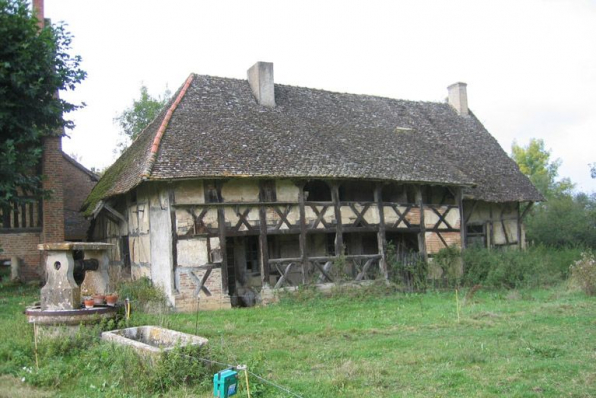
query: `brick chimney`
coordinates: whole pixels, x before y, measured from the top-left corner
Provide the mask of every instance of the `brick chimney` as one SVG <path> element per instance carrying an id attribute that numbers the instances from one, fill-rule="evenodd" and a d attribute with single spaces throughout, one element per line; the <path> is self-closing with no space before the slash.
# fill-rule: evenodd
<path id="1" fill-rule="evenodd" d="M 256 62 L 247 72 L 249 84 L 256 99 L 259 104 L 268 107 L 275 107 L 274 81 L 273 68 L 273 63 L 265 62 Z"/>
<path id="2" fill-rule="evenodd" d="M 33 0 L 32 10 L 38 21 L 39 28 L 43 30 L 44 24 L 44 0 Z"/>
<path id="3" fill-rule="evenodd" d="M 448 103 L 457 111 L 459 115 L 464 116 L 468 116 L 469 111 L 468 106 L 466 83 L 459 82 L 453 84 L 448 87 Z"/>

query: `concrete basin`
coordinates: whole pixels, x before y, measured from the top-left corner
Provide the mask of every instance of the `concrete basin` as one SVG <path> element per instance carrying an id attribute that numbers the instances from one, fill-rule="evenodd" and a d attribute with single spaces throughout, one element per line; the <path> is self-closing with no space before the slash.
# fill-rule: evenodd
<path id="1" fill-rule="evenodd" d="M 165 351 L 169 351 L 173 349 L 177 346 L 202 346 L 207 344 L 208 340 L 202 337 L 155 326 L 141 326 L 103 332 L 101 336 L 102 340 L 131 347 L 141 354 L 158 354 Z"/>

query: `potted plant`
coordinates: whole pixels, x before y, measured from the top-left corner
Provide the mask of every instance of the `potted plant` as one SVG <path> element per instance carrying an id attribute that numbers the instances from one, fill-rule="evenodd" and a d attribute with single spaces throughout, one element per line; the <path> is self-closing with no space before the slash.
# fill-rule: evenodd
<path id="1" fill-rule="evenodd" d="M 84 301 L 84 304 L 85 308 L 89 309 L 94 307 L 94 299 L 93 299 L 90 297 L 85 297 L 83 303 Z"/>
<path id="2" fill-rule="evenodd" d="M 118 295 L 114 293 L 112 294 L 110 294 L 106 295 L 105 300 L 106 298 L 106 304 L 109 306 L 115 306 L 118 300 Z"/>
<path id="3" fill-rule="evenodd" d="M 105 295 L 101 294 L 97 294 L 93 295 L 94 304 L 97 305 L 103 305 L 105 302 Z"/>

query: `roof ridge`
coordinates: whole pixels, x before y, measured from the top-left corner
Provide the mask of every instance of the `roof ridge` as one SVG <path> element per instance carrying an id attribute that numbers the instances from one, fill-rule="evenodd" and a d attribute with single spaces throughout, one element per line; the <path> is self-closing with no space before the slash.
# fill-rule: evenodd
<path id="1" fill-rule="evenodd" d="M 359 98 L 366 98 L 378 100 L 388 100 L 393 101 L 419 104 L 442 105 L 450 105 L 444 100 L 422 100 L 399 98 L 380 94 L 360 93 L 353 93 L 345 91 L 336 91 L 332 89 L 311 87 L 284 83 L 274 82 L 275 87 L 306 90 L 314 91 L 325 94 L 347 96 Z M 244 82 L 248 84 L 248 79 L 222 76 L 218 76 L 194 73 L 197 78 L 203 78 L 229 80 L 239 82 Z"/>
<path id="2" fill-rule="evenodd" d="M 161 140 L 172 116 L 174 112 L 183 98 L 194 78 L 194 73 L 191 73 L 184 84 L 180 92 L 166 113 L 166 114 L 160 125 L 152 143 L 149 155 L 148 163 L 140 177 L 144 179 L 147 178 L 151 175 L 152 169 L 157 157 L 157 153 L 161 144 Z"/>

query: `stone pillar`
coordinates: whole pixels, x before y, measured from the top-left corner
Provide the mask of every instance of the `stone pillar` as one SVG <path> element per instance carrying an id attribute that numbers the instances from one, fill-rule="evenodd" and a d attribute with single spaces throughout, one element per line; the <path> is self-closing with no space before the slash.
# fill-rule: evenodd
<path id="1" fill-rule="evenodd" d="M 19 280 L 19 271 L 20 261 L 18 257 L 16 256 L 12 256 L 11 259 L 11 275 L 10 280 L 14 282 Z"/>
<path id="2" fill-rule="evenodd" d="M 72 251 L 59 250 L 48 250 L 46 253 L 46 284 L 41 290 L 41 310 L 70 310 L 79 308 L 81 303 L 80 294 L 80 289 L 76 283 L 73 276 L 74 266 L 74 260 L 72 255 Z"/>

